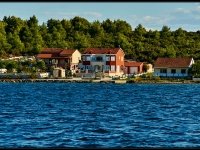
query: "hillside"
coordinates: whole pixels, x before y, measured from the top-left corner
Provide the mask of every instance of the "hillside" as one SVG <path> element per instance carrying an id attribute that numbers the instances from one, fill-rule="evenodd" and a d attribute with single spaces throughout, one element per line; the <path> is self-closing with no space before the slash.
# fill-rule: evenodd
<path id="1" fill-rule="evenodd" d="M 21 18 L 13 16 L 5 16 L 0 22 L 0 57 L 2 58 L 8 56 L 9 54 L 18 55 L 34 55 L 40 52 L 41 48 L 45 47 L 68 48 L 78 49 L 78 50 L 82 51 L 86 48 L 91 47 L 120 47 L 124 50 L 127 59 L 133 59 L 139 61 L 145 61 L 151 63 L 155 61 L 157 57 L 168 57 L 191 56 L 196 60 L 200 60 L 200 31 L 194 32 L 189 32 L 180 28 L 172 32 L 168 26 L 163 26 L 161 31 L 146 30 L 145 27 L 140 24 L 134 29 L 132 29 L 131 25 L 125 21 L 121 20 L 113 20 L 108 19 L 102 22 L 98 21 L 90 22 L 84 18 L 78 17 L 68 20 L 64 19 L 60 20 L 51 19 L 41 25 L 38 24 L 38 20 L 35 15 L 26 20 L 22 20 Z"/>

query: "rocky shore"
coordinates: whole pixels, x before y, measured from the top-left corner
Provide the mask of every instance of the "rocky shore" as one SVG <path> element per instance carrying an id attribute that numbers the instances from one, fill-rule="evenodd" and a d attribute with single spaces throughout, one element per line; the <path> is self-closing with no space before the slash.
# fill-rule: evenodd
<path id="1" fill-rule="evenodd" d="M 4 82 L 21 83 L 34 83 L 41 82 L 58 83 L 116 83 L 120 84 L 129 83 L 148 84 L 187 84 L 196 83 L 200 83 L 200 82 L 192 81 L 194 80 L 177 81 L 159 81 L 150 80 L 146 81 L 137 81 L 119 80 L 115 80 L 109 79 L 111 80 L 97 79 L 84 79 L 78 78 L 76 79 L 0 79 L 0 82 Z"/>
<path id="2" fill-rule="evenodd" d="M 15 83 L 26 82 L 24 83 L 33 82 L 31 83 L 38 82 L 42 82 L 57 83 L 72 83 L 70 82 L 79 83 L 92 83 L 90 82 L 99 83 L 115 83 L 115 81 L 111 80 L 99 80 L 83 79 L 76 79 L 78 80 L 74 79 L 0 79 L 0 82 L 11 82 Z"/>

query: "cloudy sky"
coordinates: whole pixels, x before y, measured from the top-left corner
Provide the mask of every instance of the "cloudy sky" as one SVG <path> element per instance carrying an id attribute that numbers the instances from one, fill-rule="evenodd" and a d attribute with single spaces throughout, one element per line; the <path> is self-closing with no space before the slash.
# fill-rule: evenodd
<path id="1" fill-rule="evenodd" d="M 92 22 L 96 20 L 102 21 L 108 19 L 114 20 L 119 19 L 127 21 L 131 25 L 133 29 L 139 24 L 141 24 L 147 29 L 157 30 L 161 30 L 163 25 L 166 25 L 172 29 L 170 30 L 175 30 L 180 27 L 188 31 L 195 31 L 200 30 L 200 3 L 190 2 L 172 2 L 148 2 L 150 3 L 145 2 L 141 3 L 137 2 L 114 2 L 110 3 L 100 2 L 99 3 L 95 2 L 86 2 L 82 3 L 78 2 L 75 3 L 71 2 L 58 2 L 60 3 L 52 2 L 45 2 L 41 3 L 35 2 L 20 2 L 16 3 L 12 2 L 7 3 L 2 1 L 0 4 L 0 20 L 2 20 L 4 16 L 10 16 L 14 15 L 23 19 L 28 19 L 34 15 L 38 18 L 40 24 L 46 23 L 48 19 L 70 19 L 76 16 L 79 16 L 85 18 L 89 21 Z"/>

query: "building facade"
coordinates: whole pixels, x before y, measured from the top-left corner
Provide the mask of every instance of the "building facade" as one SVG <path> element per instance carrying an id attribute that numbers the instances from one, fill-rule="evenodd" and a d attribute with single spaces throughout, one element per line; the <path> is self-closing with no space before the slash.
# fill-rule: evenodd
<path id="1" fill-rule="evenodd" d="M 81 71 L 83 73 L 95 73 L 99 72 L 109 76 L 120 76 L 124 74 L 124 57 L 125 55 L 122 49 L 120 48 L 89 48 L 85 50 L 82 55 L 82 61 L 80 65 Z"/>
<path id="2" fill-rule="evenodd" d="M 193 58 L 159 58 L 155 61 L 154 68 L 154 76 L 167 77 L 186 77 L 190 76 L 189 71 L 188 73 L 189 68 L 191 68 L 194 63 L 194 62 Z"/>
<path id="3" fill-rule="evenodd" d="M 79 69 L 78 68 L 78 64 L 81 59 L 81 53 L 77 50 L 68 49 L 54 48 L 45 48 L 41 51 L 42 52 L 35 57 L 38 59 L 44 60 L 45 63 L 48 68 L 55 67 L 53 68 L 60 67 L 66 70 L 70 70 L 72 73 L 76 73 Z"/>
<path id="4" fill-rule="evenodd" d="M 143 71 L 143 62 L 129 61 L 127 60 L 126 59 L 124 63 L 125 67 L 125 74 L 129 76 L 131 75 L 138 74 L 142 73 Z"/>

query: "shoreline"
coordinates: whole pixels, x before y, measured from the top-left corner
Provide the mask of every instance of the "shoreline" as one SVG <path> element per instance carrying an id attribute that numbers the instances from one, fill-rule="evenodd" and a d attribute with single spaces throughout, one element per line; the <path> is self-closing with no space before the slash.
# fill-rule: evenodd
<path id="1" fill-rule="evenodd" d="M 52 83 L 108 83 L 125 84 L 157 84 L 196 84 L 200 83 L 196 81 L 196 82 L 192 80 L 184 81 L 153 81 L 139 81 L 133 82 L 135 81 L 119 80 L 115 80 L 95 79 L 82 79 L 80 78 L 76 79 L 72 78 L 74 79 L 0 79 L 0 83 L 10 82 L 11 83 L 37 83 L 41 82 Z"/>

